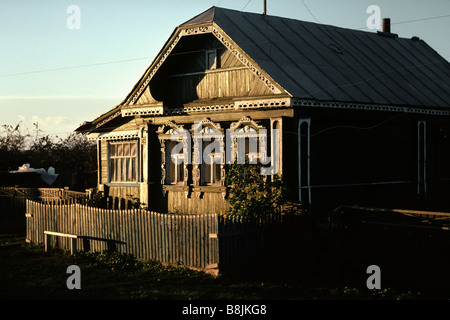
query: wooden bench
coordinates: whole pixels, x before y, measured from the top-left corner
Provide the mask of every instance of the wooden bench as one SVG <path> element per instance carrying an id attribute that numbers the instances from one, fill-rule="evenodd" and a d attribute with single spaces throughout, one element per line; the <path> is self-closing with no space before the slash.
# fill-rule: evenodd
<path id="1" fill-rule="evenodd" d="M 74 255 L 77 253 L 77 239 L 82 237 L 73 234 L 69 234 L 57 232 L 49 231 L 44 231 L 44 235 L 45 251 L 46 253 L 48 250 L 48 246 L 50 238 L 50 236 L 58 236 L 62 237 L 71 238 L 71 254 Z"/>

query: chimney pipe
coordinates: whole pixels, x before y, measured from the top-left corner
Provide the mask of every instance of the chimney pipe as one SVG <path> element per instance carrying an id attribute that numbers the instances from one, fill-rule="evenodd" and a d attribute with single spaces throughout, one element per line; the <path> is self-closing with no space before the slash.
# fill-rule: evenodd
<path id="1" fill-rule="evenodd" d="M 384 18 L 383 21 L 383 32 L 387 33 L 391 33 L 391 29 L 390 18 Z"/>
<path id="2" fill-rule="evenodd" d="M 264 10 L 263 15 L 266 15 L 267 11 L 267 2 L 268 1 L 264 0 Z"/>

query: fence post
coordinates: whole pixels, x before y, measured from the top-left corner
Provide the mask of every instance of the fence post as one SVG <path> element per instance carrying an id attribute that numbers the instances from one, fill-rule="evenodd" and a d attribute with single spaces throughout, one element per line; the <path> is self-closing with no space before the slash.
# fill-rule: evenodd
<path id="1" fill-rule="evenodd" d="M 48 252 L 48 247 L 50 239 L 50 235 L 48 234 L 44 234 L 44 246 L 45 252 Z"/>

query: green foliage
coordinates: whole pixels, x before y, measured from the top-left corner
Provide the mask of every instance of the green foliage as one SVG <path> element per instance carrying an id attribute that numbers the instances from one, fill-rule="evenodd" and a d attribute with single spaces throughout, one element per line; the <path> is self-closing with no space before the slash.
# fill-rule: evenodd
<path id="1" fill-rule="evenodd" d="M 280 213 L 280 208 L 285 200 L 285 193 L 286 189 L 282 180 L 279 176 L 264 176 L 260 174 L 261 166 L 252 164 L 240 164 L 234 163 L 229 166 L 226 176 L 226 183 L 229 187 L 229 199 L 230 207 L 227 213 L 229 214 L 246 216 L 251 217 L 256 217 Z"/>

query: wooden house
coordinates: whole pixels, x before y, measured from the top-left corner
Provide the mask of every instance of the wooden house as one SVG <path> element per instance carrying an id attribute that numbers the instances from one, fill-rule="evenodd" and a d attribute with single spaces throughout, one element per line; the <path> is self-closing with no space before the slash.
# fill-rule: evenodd
<path id="1" fill-rule="evenodd" d="M 324 215 L 337 206 L 353 204 L 372 206 L 450 210 L 450 102 L 450 64 L 418 37 L 406 39 L 390 32 L 366 32 L 272 16 L 213 7 L 177 27 L 132 90 L 121 103 L 92 121 L 86 122 L 75 131 L 87 134 L 98 143 L 98 185 L 114 202 L 115 206 L 124 208 L 134 198 L 156 211 L 180 212 L 188 214 L 222 212 L 228 208 L 227 187 L 224 181 L 228 153 L 236 154 L 239 147 L 232 138 L 227 145 L 226 132 L 244 131 L 254 135 L 265 148 L 254 150 L 242 147 L 247 158 L 262 159 L 261 150 L 280 162 L 275 171 L 286 181 L 289 199 L 307 204 L 313 214 Z M 209 163 L 181 162 L 186 153 L 191 160 L 207 147 L 214 140 L 218 146 L 211 155 L 216 161 Z M 196 127 L 210 139 L 199 140 L 194 138 Z M 174 133 L 186 132 L 175 140 Z M 270 149 L 277 144 L 279 153 Z M 173 152 L 176 144 L 183 146 Z M 276 128 L 277 135 L 269 134 Z"/>

